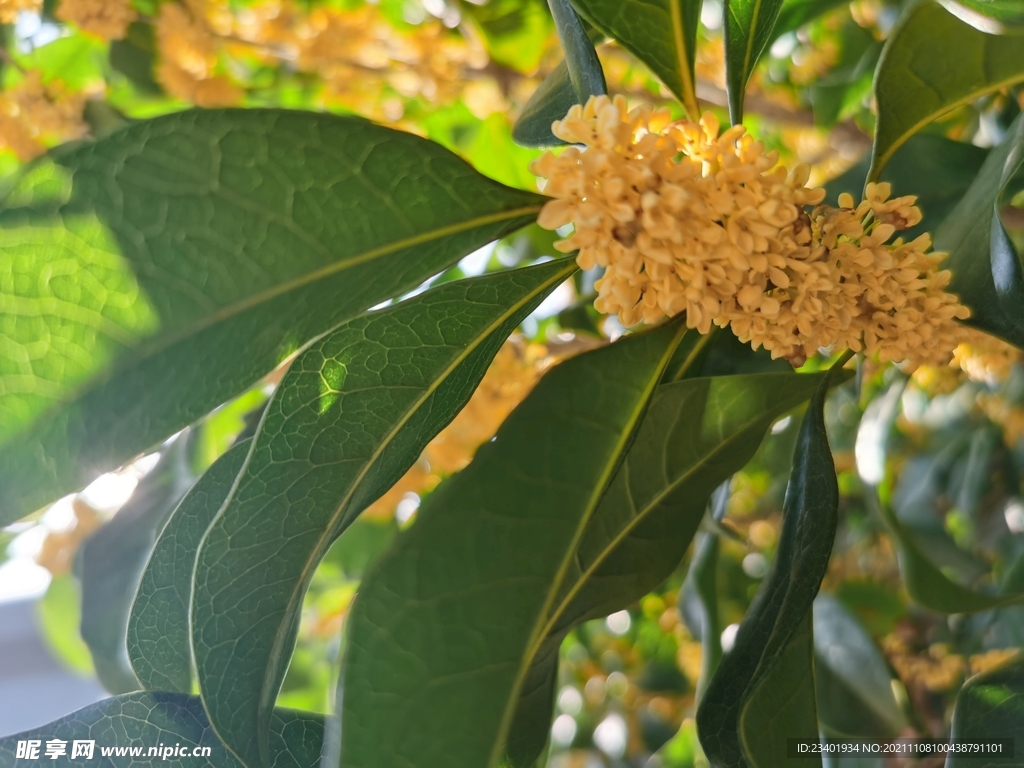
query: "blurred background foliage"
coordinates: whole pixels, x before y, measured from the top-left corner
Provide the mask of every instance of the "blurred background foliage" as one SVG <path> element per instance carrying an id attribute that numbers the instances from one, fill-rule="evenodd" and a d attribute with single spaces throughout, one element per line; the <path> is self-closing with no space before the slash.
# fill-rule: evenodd
<path id="1" fill-rule="evenodd" d="M 274 106 L 353 113 L 434 139 L 465 157 L 482 172 L 513 186 L 536 188 L 527 163 L 539 153 L 511 143 L 511 126 L 533 91 L 562 58 L 545 0 L 133 0 L 0 0 L 0 175 L 8 176 L 55 144 L 103 135 L 128 121 L 196 106 Z M 955 693 L 967 676 L 994 667 L 1024 644 L 1024 606 L 947 617 L 910 602 L 899 574 L 896 545 L 864 489 L 864 479 L 881 484 L 882 502 L 949 581 L 994 593 L 1024 591 L 1024 370 L 1018 352 L 980 335 L 976 344 L 962 345 L 950 368 L 920 368 L 910 376 L 895 367 L 863 364 L 857 378 L 834 392 L 826 414 L 842 492 L 840 531 L 814 618 L 821 719 L 829 731 L 845 735 L 947 734 Z M 725 651 L 773 556 L 799 413 L 777 421 L 752 462 L 720 494 L 722 518 L 709 517 L 695 546 L 672 578 L 632 608 L 575 629 L 565 642 L 551 746 L 553 766 L 702 765 L 693 718 L 702 669 L 719 643 Z M 550 364 L 621 334 L 622 327 L 591 308 L 593 275 L 582 273 L 555 294 L 502 350 L 467 409 L 428 446 L 419 463 L 336 544 L 317 572 L 305 604 L 299 643 L 278 703 L 326 712 L 337 671 L 340 631 L 361 575 L 442 478 L 461 469 Z M 832 198 L 863 185 L 873 120 L 870 100 L 873 65 L 904 4 L 887 0 L 788 0 L 770 54 L 755 75 L 747 100 L 747 125 L 788 163 L 811 163 L 813 182 L 827 185 Z M 283 368 L 176 439 L 186 460 L 171 465 L 148 455 L 1 534 L 7 561 L 0 578 L 29 578 L 6 564 L 35 560 L 49 579 L 39 619 L 54 653 L 79 674 L 96 674 L 79 630 L 83 598 L 75 576 L 89 563 L 82 541 L 90 541 L 161 472 L 179 473 L 178 485 L 187 484 L 255 424 Z M 931 232 L 971 182 L 986 153 L 1021 109 L 1021 91 L 1008 88 L 946 116 L 901 148 L 886 171 L 898 194 L 918 194 Z M 721 5 L 705 0 L 697 54 L 697 92 L 704 105 L 725 115 Z M 533 226 L 471 257 L 437 281 L 531 262 L 553 254 L 553 235 Z M 680 109 L 654 77 L 627 52 L 607 42 L 598 48 L 611 92 Z M 726 331 L 715 336 L 703 365 L 707 374 L 760 370 L 777 365 L 737 343 Z M 1024 245 L 1024 220 L 1017 196 L 1002 212 L 1012 237 Z M 872 440 L 871 424 L 893 429 L 887 441 Z"/>

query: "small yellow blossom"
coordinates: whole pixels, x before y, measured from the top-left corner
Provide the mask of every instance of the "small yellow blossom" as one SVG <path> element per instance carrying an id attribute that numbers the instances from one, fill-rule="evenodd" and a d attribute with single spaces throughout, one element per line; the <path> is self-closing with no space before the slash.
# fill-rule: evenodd
<path id="1" fill-rule="evenodd" d="M 87 126 L 82 118 L 86 95 L 81 92 L 68 92 L 59 80 L 44 84 L 39 70 L 29 70 L 21 82 L 0 93 L 0 145 L 10 149 L 22 160 L 31 159 L 43 153 L 48 139 L 63 141 L 79 138 L 87 132 Z"/>
<path id="2" fill-rule="evenodd" d="M 69 572 L 76 552 L 82 541 L 102 524 L 102 520 L 96 511 L 80 498 L 76 497 L 71 503 L 75 522 L 67 529 L 47 531 L 39 552 L 35 558 L 36 562 L 56 576 Z"/>
<path id="3" fill-rule="evenodd" d="M 84 32 L 94 35 L 106 40 L 116 40 L 124 37 L 130 24 L 137 19 L 137 13 L 129 0 L 61 0 L 57 10 L 57 19 L 74 24 Z"/>
<path id="4" fill-rule="evenodd" d="M 216 40 L 203 17 L 176 3 L 165 3 L 161 5 L 157 26 L 157 38 L 161 58 L 157 68 L 157 78 L 172 96 L 203 107 L 232 106 L 242 99 L 244 92 L 226 76 L 215 74 L 218 55 Z"/>
<path id="5" fill-rule="evenodd" d="M 982 393 L 978 398 L 978 403 L 981 409 L 990 420 L 1002 429 L 1004 442 L 1010 449 L 1014 449 L 1024 436 L 1024 409 L 1001 396 L 992 394 Z"/>
<path id="6" fill-rule="evenodd" d="M 730 326 L 739 338 L 799 364 L 819 348 L 833 346 L 865 352 L 885 361 L 947 362 L 963 331 L 955 321 L 969 315 L 955 295 L 944 292 L 952 275 L 936 267 L 945 255 L 929 253 L 931 239 L 925 234 L 908 243 L 892 235 L 921 221 L 913 197 L 890 198 L 889 184 L 869 184 L 865 200 L 855 207 L 849 194 L 841 197 L 840 209 L 820 205 L 825 190 L 807 187 L 808 169 L 799 165 L 791 174 L 739 125 L 720 132 L 716 118 L 707 114 L 697 123 L 670 120 L 667 112 L 645 106 L 629 111 L 623 98 L 599 96 L 571 109 L 565 119 L 553 123 L 554 134 L 572 145 L 559 155 L 547 152 L 530 166 L 534 173 L 547 179 L 544 191 L 552 197 L 537 219 L 541 226 L 553 230 L 571 223 L 575 231 L 555 246 L 565 252 L 577 250 L 581 268 L 603 267 L 595 308 L 618 315 L 623 324 L 652 323 L 685 311 L 688 326 L 706 334 L 712 325 Z"/>
<path id="7" fill-rule="evenodd" d="M 972 381 L 995 383 L 1005 381 L 1010 375 L 1013 365 L 1021 361 L 1021 352 L 1015 347 L 995 337 L 973 329 L 966 329 L 964 339 L 955 349 L 950 365 L 962 369 Z"/>
<path id="8" fill-rule="evenodd" d="M 0 0 L 0 23 L 7 24 L 11 24 L 15 22 L 19 13 L 24 11 L 38 13 L 42 7 L 42 0 Z"/>

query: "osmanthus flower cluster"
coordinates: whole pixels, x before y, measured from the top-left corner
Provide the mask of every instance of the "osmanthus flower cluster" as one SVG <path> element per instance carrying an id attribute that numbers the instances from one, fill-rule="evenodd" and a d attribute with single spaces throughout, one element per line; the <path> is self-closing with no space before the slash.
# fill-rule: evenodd
<path id="1" fill-rule="evenodd" d="M 822 204 L 825 190 L 808 187 L 806 165 L 789 172 L 739 125 L 723 131 L 710 113 L 697 123 L 671 120 L 668 113 L 645 106 L 629 111 L 624 98 L 599 96 L 571 109 L 566 118 L 553 124 L 554 134 L 572 145 L 559 154 L 547 152 L 530 166 L 534 173 L 547 179 L 544 190 L 550 197 L 538 220 L 548 230 L 572 224 L 574 232 L 555 246 L 566 253 L 577 249 L 580 267 L 606 269 L 598 284 L 597 310 L 618 316 L 627 327 L 685 312 L 688 326 L 706 334 L 713 325 L 730 326 L 739 338 L 799 364 L 821 347 L 846 348 L 888 361 L 912 363 L 947 362 L 965 332 L 956 321 L 970 314 L 946 288 L 952 274 L 937 267 L 945 254 L 931 252 L 928 234 L 907 242 L 893 235 L 921 221 L 914 197 L 891 198 L 889 184 L 870 184 L 861 204 L 844 194 L 836 208 Z"/>

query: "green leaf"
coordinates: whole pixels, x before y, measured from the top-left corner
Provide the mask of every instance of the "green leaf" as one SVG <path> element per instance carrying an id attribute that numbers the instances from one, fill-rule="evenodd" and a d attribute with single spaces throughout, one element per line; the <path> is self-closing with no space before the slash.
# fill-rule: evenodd
<path id="1" fill-rule="evenodd" d="M 1012 761 L 1003 756 L 973 756 L 968 753 L 949 753 L 945 764 L 946 768 L 994 768 L 998 766 L 1019 766 L 1022 762 L 1020 751 L 1024 738 L 1024 654 L 1019 654 L 1012 661 L 991 671 L 973 677 L 966 682 L 958 694 L 951 723 L 951 738 L 956 740 L 982 742 L 997 739 L 1014 739 L 1015 755 Z"/>
<path id="2" fill-rule="evenodd" d="M 879 500 L 876 493 L 867 495 L 892 535 L 897 548 L 900 571 L 907 593 L 916 604 L 937 612 L 949 614 L 972 613 L 1024 601 L 1024 592 L 1006 595 L 982 593 L 952 581 L 936 566 L 920 548 L 912 535 L 894 514 L 889 504 Z"/>
<path id="3" fill-rule="evenodd" d="M 900 233 L 907 241 L 926 232 L 934 233 L 967 192 L 987 157 L 988 150 L 933 134 L 918 134 L 910 137 L 894 154 L 883 170 L 879 180 L 893 184 L 893 195 L 915 195 L 923 216 L 921 224 Z M 862 161 L 825 185 L 830 205 L 837 205 L 838 194 L 848 192 L 859 200 L 867 178 L 871 158 L 865 157 Z"/>
<path id="4" fill-rule="evenodd" d="M 569 78 L 575 92 L 578 104 L 584 104 L 590 96 L 607 94 L 607 87 L 603 71 L 595 49 L 580 19 L 568 0 L 547 0 L 552 14 L 562 47 L 565 53 L 565 61 Z"/>
<path id="5" fill-rule="evenodd" d="M 846 0 L 784 0 L 775 26 L 772 32 L 770 43 L 789 32 L 795 31 L 814 19 L 836 8 L 847 5 Z"/>
<path id="6" fill-rule="evenodd" d="M 46 740 L 59 739 L 66 741 L 67 756 L 60 759 L 60 765 L 70 765 L 82 768 L 121 768 L 129 764 L 134 768 L 244 768 L 218 740 L 207 720 L 199 698 L 182 694 L 137 692 L 109 698 L 83 708 L 41 727 L 0 739 L 0 768 L 16 768 L 26 762 L 15 757 L 19 741 L 40 740 L 40 757 L 45 755 Z M 284 709 L 275 710 L 271 730 L 272 768 L 318 768 L 323 738 L 323 721 L 320 716 Z M 70 760 L 74 740 L 95 741 L 92 759 L 81 757 Z M 188 756 L 150 755 L 149 748 L 180 748 L 188 751 Z M 102 747 L 122 748 L 121 755 L 102 756 Z M 208 750 L 205 756 L 192 756 L 192 749 Z M 130 749 L 139 749 L 138 755 L 131 755 Z"/>
<path id="7" fill-rule="evenodd" d="M 812 618 L 809 611 L 789 633 L 789 637 L 767 664 L 767 659 L 762 659 L 764 670 L 746 694 L 739 720 L 739 733 L 746 764 L 754 768 L 772 768 L 786 764 L 788 738 L 816 741 L 818 736 L 817 706 L 814 675 Z"/>
<path id="8" fill-rule="evenodd" d="M 243 440 L 231 448 L 207 470 L 180 502 L 161 532 L 138 584 L 127 627 L 127 650 L 132 669 L 145 690 L 188 693 L 192 691 L 192 663 L 188 622 L 193 572 L 200 541 L 228 495 L 250 449 L 250 440 Z"/>
<path id="9" fill-rule="evenodd" d="M 466 766 L 494 768 L 502 761 L 509 729 L 526 675 L 545 639 L 545 631 L 562 582 L 588 524 L 626 452 L 664 368 L 686 327 L 679 320 L 572 358 L 549 371 L 500 428 L 495 439 L 481 447 L 471 465 L 433 492 L 419 512 L 417 520 L 365 579 L 349 618 L 349 637 L 342 678 L 342 766 L 415 765 L 419 768 Z"/>
<path id="10" fill-rule="evenodd" d="M 546 639 L 529 674 L 511 732 L 510 751 L 514 764 L 527 764 L 544 743 L 551 721 L 558 648 L 567 631 L 580 623 L 625 608 L 658 586 L 677 568 L 691 542 L 713 489 L 751 460 L 768 428 L 777 417 L 809 398 L 823 377 L 799 376 L 792 373 L 691 379 L 659 386 L 634 443 L 587 528 L 567 572 L 544 634 Z M 690 337 L 707 338 L 688 333 L 680 346 L 688 345 Z"/>
<path id="11" fill-rule="evenodd" d="M 79 632 L 81 617 L 81 599 L 79 586 L 71 575 L 65 573 L 53 577 L 45 594 L 38 604 L 38 613 L 41 633 L 49 649 L 62 664 L 80 674 L 92 676 L 95 672 L 88 647 L 80 637 Z"/>
<path id="12" fill-rule="evenodd" d="M 81 636 L 90 649 L 98 678 L 105 688 L 115 694 L 138 690 L 140 686 L 131 668 L 126 647 L 126 636 L 132 604 L 143 572 L 159 532 L 195 479 L 190 471 L 187 433 L 175 439 L 164 452 L 157 464 L 141 481 L 129 499 L 113 518 L 86 539 L 78 552 L 76 567 L 81 583 L 82 605 Z"/>
<path id="13" fill-rule="evenodd" d="M 109 49 L 109 61 L 112 68 L 121 73 L 141 92 L 147 95 L 158 96 L 162 93 L 162 89 L 155 79 L 154 72 L 154 64 L 156 51 L 155 30 L 153 24 L 142 22 L 134 22 L 128 28 L 126 36 L 120 40 L 111 41 Z"/>
<path id="14" fill-rule="evenodd" d="M 244 390 L 310 338 L 374 305 L 411 289 L 479 247 L 534 220 L 544 198 L 492 182 L 437 144 L 357 119 L 310 112 L 246 109 L 182 112 L 135 124 L 94 143 L 63 147 L 28 168 L 0 205 L 0 450 L 0 525 L 15 520 L 156 444 Z"/>
<path id="15" fill-rule="evenodd" d="M 822 412 L 831 377 L 824 376 L 806 412 L 794 451 L 793 466 L 786 494 L 780 539 L 773 566 L 738 629 L 733 649 L 724 656 L 699 705 L 696 718 L 702 746 L 712 766 L 775 766 L 783 757 L 786 737 L 817 739 L 817 720 L 815 716 L 810 615 L 812 604 L 826 570 L 837 525 L 838 485 Z"/>
<path id="16" fill-rule="evenodd" d="M 759 59 L 774 38 L 773 33 L 783 5 L 783 0 L 725 0 L 723 10 L 726 77 L 730 117 L 733 124 L 740 124 L 742 120 L 745 89 Z"/>
<path id="17" fill-rule="evenodd" d="M 1018 37 L 985 34 L 962 22 L 935 2 L 920 2 L 909 9 L 891 32 L 885 44 L 875 74 L 874 91 L 877 104 L 877 119 L 869 180 L 876 180 L 894 152 L 912 135 L 937 118 L 980 97 L 1024 80 L 1024 47 Z"/>
<path id="18" fill-rule="evenodd" d="M 891 673 L 887 663 L 864 628 L 833 596 L 819 595 L 814 601 L 813 628 L 816 663 L 815 676 L 819 719 L 825 732 L 834 736 L 880 739 L 896 737 L 908 723 L 893 693 Z"/>
<path id="19" fill-rule="evenodd" d="M 525 147 L 545 147 L 562 145 L 566 143 L 552 134 L 552 123 L 565 117 L 571 107 L 579 103 L 576 91 L 570 78 L 568 66 L 563 60 L 555 68 L 540 84 L 523 109 L 512 130 L 512 138 L 518 144 Z"/>
<path id="20" fill-rule="evenodd" d="M 1018 0 L 941 0 L 948 10 L 980 31 L 997 34 L 1019 33 L 1024 26 L 1024 8 Z"/>
<path id="21" fill-rule="evenodd" d="M 583 17 L 604 33 L 613 38 L 648 67 L 682 103 L 691 120 L 701 116 L 695 86 L 695 68 L 696 39 L 702 0 L 572 0 L 573 4 Z"/>
<path id="22" fill-rule="evenodd" d="M 572 258 L 445 284 L 402 303 L 347 321 L 310 345 L 294 362 L 272 398 L 237 481 L 202 541 L 197 558 L 192 601 L 192 643 L 204 705 L 221 739 L 251 768 L 266 763 L 268 723 L 294 646 L 303 597 L 318 562 L 359 513 L 395 483 L 418 458 L 423 448 L 465 405 L 503 342 L 548 294 L 576 270 Z"/>
<path id="23" fill-rule="evenodd" d="M 976 178 L 963 198 L 936 233 L 935 248 L 950 254 L 943 266 L 954 273 L 949 289 L 958 294 L 972 313 L 967 323 L 1019 347 L 1024 347 L 1024 275 L 1018 254 L 1003 225 L 999 212 L 1007 186 L 1024 165 L 1024 118 L 1017 117 L 1000 146 L 991 150 Z"/>
<path id="24" fill-rule="evenodd" d="M 552 123 L 565 117 L 573 105 L 586 103 L 589 96 L 608 93 L 603 71 L 594 46 L 606 37 L 592 28 L 588 31 L 567 0 L 549 0 L 566 56 L 540 84 L 523 109 L 512 130 L 512 139 L 523 147 L 543 147 L 563 145 L 567 143 L 552 134 Z"/>

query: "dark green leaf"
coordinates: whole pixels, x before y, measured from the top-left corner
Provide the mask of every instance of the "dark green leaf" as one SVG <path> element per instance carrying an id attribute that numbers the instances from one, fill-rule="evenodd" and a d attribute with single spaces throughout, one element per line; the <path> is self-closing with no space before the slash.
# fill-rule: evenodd
<path id="1" fill-rule="evenodd" d="M 245 440 L 234 446 L 212 465 L 184 497 L 162 530 L 143 573 L 131 609 L 127 632 L 127 651 L 135 674 L 145 690 L 190 693 L 192 689 L 192 663 L 188 623 L 193 571 L 201 539 L 228 495 L 249 451 L 251 441 Z"/>
<path id="2" fill-rule="evenodd" d="M 692 119 L 698 119 L 700 111 L 696 95 L 694 67 L 697 34 L 702 0 L 572 0 L 573 4 L 585 19 L 614 39 L 649 67 L 652 71 L 681 102 Z"/>
<path id="3" fill-rule="evenodd" d="M 578 104 L 584 104 L 590 96 L 606 94 L 607 90 L 604 74 L 594 46 L 575 11 L 567 0 L 548 0 L 548 1 L 563 50 L 569 78 L 575 92 Z"/>
<path id="4" fill-rule="evenodd" d="M 772 768 L 786 764 L 787 742 L 790 737 L 813 741 L 818 737 L 817 705 L 814 675 L 812 618 L 809 611 L 788 634 L 788 638 L 771 659 L 762 659 L 757 682 L 746 693 L 739 720 L 739 733 L 746 764 L 754 768 Z"/>
<path id="5" fill-rule="evenodd" d="M 725 0 L 723 12 L 726 76 L 730 117 L 734 125 L 742 122 L 743 106 L 746 86 L 760 57 L 774 38 L 774 31 L 784 0 Z"/>
<path id="6" fill-rule="evenodd" d="M 41 727 L 0 739 L 0 768 L 15 768 L 27 762 L 16 758 L 18 741 L 37 740 L 41 741 L 40 756 L 44 756 L 47 740 L 58 739 L 66 741 L 67 756 L 51 761 L 43 760 L 32 764 L 50 763 L 88 768 L 158 768 L 245 768 L 221 743 L 208 722 L 199 698 L 182 694 L 138 692 L 105 699 Z M 321 716 L 279 708 L 275 711 L 271 727 L 271 768 L 318 768 L 323 738 L 323 721 Z M 95 741 L 92 759 L 81 757 L 69 759 L 75 740 Z M 188 756 L 149 756 L 151 747 L 177 747 L 188 750 Z M 104 747 L 140 750 L 136 756 L 124 751 L 120 756 L 103 756 L 100 750 Z M 191 755 L 194 748 L 209 749 L 208 756 Z"/>
<path id="7" fill-rule="evenodd" d="M 163 93 L 154 76 L 154 66 L 156 47 L 154 24 L 134 21 L 129 27 L 124 39 L 112 41 L 109 50 L 109 59 L 111 67 L 126 76 L 133 85 L 146 95 L 158 96 Z"/>
<path id="8" fill-rule="evenodd" d="M 579 102 L 576 91 L 571 81 L 568 66 L 563 60 L 538 87 L 527 103 L 512 129 L 513 140 L 518 144 L 525 147 L 545 147 L 566 144 L 552 134 L 552 123 L 565 117 L 570 108 Z"/>
<path id="9" fill-rule="evenodd" d="M 530 671 L 511 734 L 510 752 L 516 764 L 527 764 L 542 744 L 550 725 L 558 648 L 564 635 L 578 623 L 623 609 L 655 588 L 676 569 L 688 548 L 714 488 L 751 460 L 771 422 L 809 397 L 821 380 L 821 376 L 798 376 L 791 373 L 690 379 L 660 386 L 656 392 L 633 445 L 583 536 L 565 577 L 547 627 L 543 649 Z M 511 753 L 513 746 L 531 744 L 531 749 L 520 748 Z M 687 334 L 680 346 L 687 345 L 693 335 Z"/>
<path id="10" fill-rule="evenodd" d="M 205 534 L 197 557 L 192 602 L 192 643 L 204 705 L 219 736 L 252 768 L 266 762 L 268 724 L 294 645 L 303 598 L 317 564 L 346 527 L 410 468 L 426 445 L 465 405 L 503 342 L 536 306 L 577 268 L 571 258 L 442 285 L 409 300 L 344 323 L 307 347 L 291 366 L 271 400 L 240 475 L 219 514 Z"/>
<path id="11" fill-rule="evenodd" d="M 964 196 L 976 177 L 988 153 L 987 149 L 932 134 L 918 134 L 913 136 L 895 152 L 882 172 L 880 180 L 893 184 L 893 195 L 915 195 L 923 216 L 922 223 L 900 234 L 907 240 L 926 232 L 934 232 Z M 866 182 L 870 159 L 866 158 L 840 176 L 827 183 L 828 202 L 836 206 L 839 193 L 850 192 L 858 201 Z"/>
<path id="12" fill-rule="evenodd" d="M 349 636 L 342 681 L 342 766 L 415 765 L 419 768 L 462 766 L 496 767 L 502 759 L 511 722 L 529 669 L 544 641 L 558 592 L 585 529 L 622 460 L 671 353 L 686 327 L 676 320 L 647 333 L 631 335 L 611 345 L 572 358 L 549 371 L 522 404 L 506 419 L 494 440 L 482 447 L 469 467 L 435 490 L 420 510 L 417 522 L 399 539 L 364 582 L 349 619 Z"/>
<path id="13" fill-rule="evenodd" d="M 910 8 L 889 35 L 876 70 L 874 88 L 877 105 L 877 120 L 869 180 L 876 180 L 894 152 L 912 135 L 937 118 L 984 95 L 1007 87 L 1024 79 L 1024 48 L 1019 37 L 984 34 L 958 19 L 935 2 L 920 2 Z"/>
<path id="14" fill-rule="evenodd" d="M 993 739 L 1013 739 L 1015 751 L 1013 760 L 997 756 L 972 756 L 967 753 L 952 753 L 947 757 L 946 768 L 995 768 L 999 766 L 1019 766 L 1024 764 L 1024 758 L 1020 753 L 1024 739 L 1024 654 L 1019 654 L 1012 661 L 998 668 L 969 679 L 960 690 L 954 710 L 951 728 L 951 738 L 964 741 L 986 742 Z"/>
<path id="15" fill-rule="evenodd" d="M 308 339 L 376 304 L 416 286 L 476 248 L 533 220 L 544 198 L 496 184 L 435 143 L 360 120 L 319 113 L 247 109 L 182 112 L 138 123 L 97 142 L 64 147 L 30 167 L 6 195 L 0 213 L 0 328 L 5 340 L 0 362 L 0 523 L 10 522 L 144 451 L 247 388 Z"/>
<path id="16" fill-rule="evenodd" d="M 943 265 L 954 273 L 950 287 L 972 311 L 968 324 L 1024 348 L 1024 276 L 1019 257 L 1003 225 L 999 212 L 1004 191 L 1013 177 L 1024 165 L 1024 118 L 1018 117 L 999 146 L 991 150 L 976 178 L 963 198 L 936 233 L 936 249 L 951 254 Z"/>
<path id="17" fill-rule="evenodd" d="M 97 674 L 102 684 L 113 694 L 139 690 L 140 686 L 131 668 L 127 652 L 126 635 L 133 600 L 148 559 L 162 527 L 195 479 L 190 471 L 186 434 L 177 437 L 164 452 L 156 466 L 142 479 L 130 498 L 112 519 L 87 538 L 79 549 L 77 567 L 82 587 L 82 609 L 81 636 L 89 647 Z"/>
<path id="18" fill-rule="evenodd" d="M 815 678 L 819 719 L 824 730 L 831 735 L 875 739 L 894 738 L 908 723 L 893 693 L 891 673 L 887 663 L 864 628 L 836 599 L 828 595 L 819 595 L 814 601 L 813 618 L 814 648 L 816 657 Z"/>
<path id="19" fill-rule="evenodd" d="M 702 746 L 712 766 L 719 768 L 725 766 L 765 766 L 777 764 L 781 758 L 778 738 L 817 738 L 817 722 L 814 712 L 813 668 L 810 619 L 811 606 L 827 567 L 837 524 L 838 488 L 833 461 L 825 430 L 823 410 L 830 379 L 827 375 L 818 387 L 804 417 L 794 453 L 793 466 L 786 495 L 780 539 L 773 566 L 741 624 L 732 650 L 723 658 L 700 703 L 696 718 Z M 787 689 L 786 699 L 777 698 L 784 685 Z"/>

